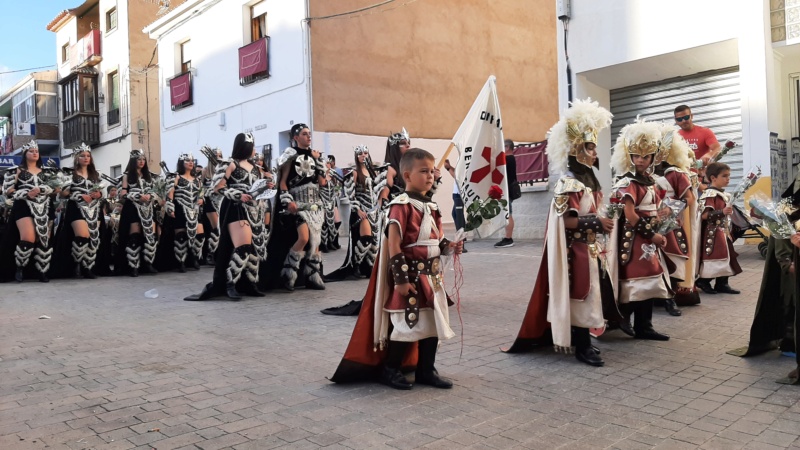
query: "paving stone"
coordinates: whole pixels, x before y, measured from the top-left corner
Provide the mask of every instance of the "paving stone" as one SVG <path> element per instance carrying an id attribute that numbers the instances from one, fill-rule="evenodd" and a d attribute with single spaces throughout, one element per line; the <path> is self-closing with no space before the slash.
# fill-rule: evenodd
<path id="1" fill-rule="evenodd" d="M 420 386 L 404 393 L 371 383 L 338 386 L 328 381 L 349 339 L 355 319 L 320 315 L 318 311 L 362 296 L 367 280 L 332 283 L 322 292 L 271 293 L 260 299 L 187 303 L 181 297 L 208 281 L 212 270 L 134 279 L 108 278 L 97 280 L 89 292 L 79 280 L 55 280 L 47 285 L 24 283 L 14 287 L 14 297 L 2 290 L 0 393 L 0 448 L 134 448 L 239 449 L 302 448 L 368 449 L 443 448 L 786 448 L 799 445 L 800 389 L 773 383 L 791 369 L 789 360 L 772 353 L 740 360 L 724 352 L 746 344 L 763 264 L 754 247 L 739 248 L 744 272 L 734 280 L 744 295 L 703 296 L 700 307 L 685 308 L 682 318 L 669 317 L 659 308 L 654 313 L 654 326 L 674 336 L 670 342 L 636 341 L 612 330 L 595 341 L 607 364 L 595 369 L 547 349 L 513 356 L 498 350 L 511 342 L 528 301 L 541 253 L 541 242 L 521 241 L 513 248 L 496 251 L 490 241 L 476 241 L 461 259 L 467 277 L 461 291 L 464 340 L 443 341 L 437 356 L 437 369 L 456 380 L 454 390 L 442 391 Z M 337 265 L 345 255 L 342 251 L 326 254 L 326 266 Z M 156 282 L 162 295 L 153 301 L 142 296 Z M 54 319 L 45 323 L 36 319 L 43 309 Z M 461 320 L 452 320 L 460 336 Z"/>

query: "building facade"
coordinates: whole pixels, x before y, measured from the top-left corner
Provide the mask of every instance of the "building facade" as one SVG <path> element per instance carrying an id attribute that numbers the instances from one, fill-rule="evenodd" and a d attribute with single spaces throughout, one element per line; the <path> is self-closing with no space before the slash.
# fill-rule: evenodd
<path id="1" fill-rule="evenodd" d="M 16 155 L 21 153 L 22 146 L 35 139 L 43 156 L 59 157 L 59 120 L 57 104 L 57 75 L 54 71 L 35 72 L 28 75 L 0 96 L 0 155 Z"/>
<path id="2" fill-rule="evenodd" d="M 47 29 L 56 33 L 56 47 L 60 92 L 61 150 L 64 165 L 71 165 L 72 149 L 84 142 L 92 146 L 96 167 L 102 172 L 114 176 L 119 175 L 127 165 L 130 149 L 143 149 L 148 158 L 150 170 L 157 171 L 161 157 L 157 58 L 153 43 L 139 31 L 144 25 L 156 19 L 162 5 L 157 2 L 147 2 L 136 0 L 86 0 L 74 8 L 63 11 L 47 25 Z M 173 0 L 174 5 L 181 0 Z"/>
<path id="3" fill-rule="evenodd" d="M 573 92 L 576 98 L 593 97 L 615 114 L 613 127 L 601 134 L 601 161 L 607 161 L 616 131 L 640 114 L 647 119 L 673 121 L 673 108 L 685 103 L 692 108 L 695 123 L 713 129 L 720 141 L 732 140 L 741 145 L 721 160 L 732 167 L 731 190 L 750 167 L 761 166 L 764 177 L 754 189 L 770 195 L 774 184 L 781 192 L 794 177 L 791 165 L 800 162 L 800 133 L 797 110 L 800 73 L 800 3 L 780 0 L 711 0 L 693 3 L 690 8 L 677 7 L 673 4 L 627 0 L 571 0 L 567 45 L 572 73 Z M 565 108 L 568 98 L 568 82 L 563 45 L 559 45 L 559 95 L 561 106 Z M 607 164 L 603 164 L 601 181 L 608 188 L 612 175 Z M 559 42 L 563 42 L 563 31 L 559 29 Z"/>
<path id="4" fill-rule="evenodd" d="M 205 159 L 197 151 L 204 145 L 220 148 L 225 156 L 229 157 L 235 135 L 241 132 L 253 132 L 257 149 L 268 153 L 268 158 L 274 161 L 289 144 L 289 130 L 294 123 L 309 123 L 310 107 L 307 33 L 302 21 L 306 16 L 306 6 L 303 0 L 187 0 L 184 4 L 145 28 L 144 32 L 157 42 L 160 65 L 159 84 L 162 93 L 160 110 L 161 136 L 164 160 L 172 167 L 180 153 L 191 152 L 205 165 Z"/>

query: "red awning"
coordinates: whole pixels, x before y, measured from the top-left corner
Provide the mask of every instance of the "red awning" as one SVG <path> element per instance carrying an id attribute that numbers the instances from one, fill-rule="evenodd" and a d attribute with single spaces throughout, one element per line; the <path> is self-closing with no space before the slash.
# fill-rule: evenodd
<path id="1" fill-rule="evenodd" d="M 243 47 L 239 48 L 239 78 L 241 79 L 250 76 L 262 74 L 268 71 L 267 44 L 268 38 L 263 38 Z"/>
<path id="2" fill-rule="evenodd" d="M 517 178 L 519 182 L 536 182 L 548 180 L 548 164 L 545 152 L 547 145 L 547 141 L 542 142 L 525 145 L 521 145 L 515 148 L 514 153 L 517 170 Z"/>
<path id="3" fill-rule="evenodd" d="M 173 108 L 180 106 L 184 106 L 185 103 L 191 103 L 192 99 L 191 72 L 186 72 L 171 79 L 169 83 L 170 87 L 171 104 Z"/>

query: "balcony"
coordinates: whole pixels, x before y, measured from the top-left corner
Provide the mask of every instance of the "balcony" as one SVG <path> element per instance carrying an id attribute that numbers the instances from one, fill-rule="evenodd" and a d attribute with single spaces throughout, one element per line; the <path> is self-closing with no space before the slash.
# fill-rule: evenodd
<path id="1" fill-rule="evenodd" d="M 239 62 L 239 80 L 242 87 L 264 79 L 269 78 L 269 61 L 268 57 L 269 41 L 269 37 L 265 37 L 238 49 Z"/>
<path id="2" fill-rule="evenodd" d="M 95 145 L 99 143 L 99 116 L 96 114 L 88 114 L 80 113 L 62 122 L 63 132 L 63 144 L 65 148 L 73 148 L 83 143 L 90 145 Z"/>
<path id="3" fill-rule="evenodd" d="M 180 110 L 193 104 L 193 80 L 191 70 L 177 75 L 169 80 L 171 107 L 172 111 Z"/>
<path id="4" fill-rule="evenodd" d="M 69 55 L 70 57 L 70 68 L 73 70 L 82 67 L 93 66 L 102 61 L 101 46 L 101 33 L 99 29 L 94 29 L 88 33 L 75 44 L 70 47 Z"/>

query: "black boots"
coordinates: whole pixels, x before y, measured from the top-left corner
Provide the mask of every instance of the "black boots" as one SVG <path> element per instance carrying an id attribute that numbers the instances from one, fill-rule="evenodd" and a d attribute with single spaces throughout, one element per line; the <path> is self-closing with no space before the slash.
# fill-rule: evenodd
<path id="1" fill-rule="evenodd" d="M 233 300 L 241 300 L 242 297 L 236 289 L 236 283 L 238 282 L 247 266 L 250 245 L 243 245 L 235 248 L 231 257 L 226 273 L 227 278 L 226 291 L 228 297 Z"/>
<path id="2" fill-rule="evenodd" d="M 396 341 L 389 341 L 388 346 L 386 359 L 380 377 L 380 382 L 395 389 L 404 390 L 409 390 L 414 386 L 406 380 L 400 369 L 404 357 L 409 343 Z"/>
<path id="3" fill-rule="evenodd" d="M 740 291 L 732 288 L 728 283 L 728 277 L 717 277 L 714 290 L 719 293 L 736 294 L 740 294 Z"/>
<path id="4" fill-rule="evenodd" d="M 24 269 L 28 264 L 33 254 L 34 248 L 34 243 L 32 242 L 20 240 L 15 249 L 15 259 L 16 265 L 15 280 L 18 282 L 22 282 L 24 278 Z"/>
<path id="5" fill-rule="evenodd" d="M 659 333 L 654 330 L 652 325 L 653 299 L 648 300 L 632 302 L 629 304 L 633 311 L 634 315 L 634 326 L 635 338 L 639 339 L 665 341 L 669 340 L 669 336 L 664 334 Z"/>
<path id="6" fill-rule="evenodd" d="M 588 328 L 574 327 L 571 328 L 572 336 L 572 343 L 576 349 L 575 353 L 576 359 L 591 366 L 600 367 L 604 366 L 604 362 L 599 355 L 599 351 L 593 346 L 591 344 L 591 339 Z"/>
<path id="7" fill-rule="evenodd" d="M 709 294 L 715 294 L 718 292 L 711 286 L 710 281 L 710 279 L 700 278 L 695 282 L 696 287 L 703 291 L 704 293 Z"/>
<path id="8" fill-rule="evenodd" d="M 414 381 L 418 384 L 428 385 L 442 389 L 448 389 L 452 388 L 453 384 L 450 380 L 439 376 L 437 371 L 434 366 L 436 353 L 438 346 L 438 338 L 433 337 L 424 339 L 418 342 L 419 353 L 418 364 Z"/>
<path id="9" fill-rule="evenodd" d="M 681 316 L 682 312 L 677 306 L 674 299 L 672 298 L 667 298 L 669 299 L 665 299 L 665 309 L 669 315 L 674 316 Z"/>

